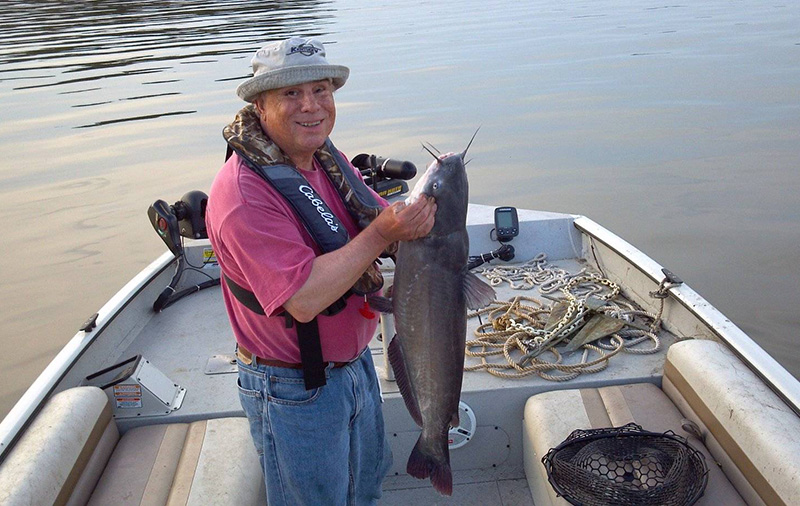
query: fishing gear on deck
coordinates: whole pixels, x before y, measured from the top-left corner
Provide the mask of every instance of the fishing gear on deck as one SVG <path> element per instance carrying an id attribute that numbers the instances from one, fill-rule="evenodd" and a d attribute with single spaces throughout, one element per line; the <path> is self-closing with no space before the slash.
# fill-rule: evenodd
<path id="1" fill-rule="evenodd" d="M 704 494 L 708 481 L 708 468 L 703 455 L 684 438 L 671 431 L 662 433 L 647 431 L 634 422 L 619 427 L 575 430 L 559 445 L 550 449 L 542 459 L 549 482 L 557 494 L 573 504 L 587 506 L 632 506 L 665 505 L 685 506 L 693 504 Z"/>
<path id="2" fill-rule="evenodd" d="M 532 290 L 535 286 L 543 297 L 552 301 L 552 305 L 546 305 L 535 298 L 519 295 L 508 301 L 495 300 L 488 307 L 468 315 L 474 317 L 488 316 L 488 322 L 482 321 L 475 331 L 475 338 L 466 342 L 466 356 L 480 359 L 480 363 L 464 365 L 467 371 L 483 370 L 495 376 L 506 378 L 519 378 L 534 374 L 550 381 L 568 381 L 584 373 L 595 373 L 607 368 L 610 358 L 620 353 L 643 355 L 657 352 L 661 347 L 658 331 L 661 324 L 661 314 L 654 315 L 638 308 L 619 294 L 619 286 L 598 274 L 588 272 L 585 267 L 575 274 L 547 263 L 545 254 L 541 254 L 521 265 L 508 265 L 478 270 L 495 286 L 506 282 L 513 290 Z M 578 361 L 564 359 L 578 352 L 582 353 Z M 653 346 L 645 348 L 636 346 L 650 340 Z M 544 360 L 544 354 L 552 355 L 553 360 Z M 503 357 L 505 361 L 497 361 L 492 358 Z"/>

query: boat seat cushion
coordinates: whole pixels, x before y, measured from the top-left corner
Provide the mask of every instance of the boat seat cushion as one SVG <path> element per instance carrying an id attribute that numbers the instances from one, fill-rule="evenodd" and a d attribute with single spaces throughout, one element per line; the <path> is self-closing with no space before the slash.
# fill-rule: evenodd
<path id="1" fill-rule="evenodd" d="M 213 419 L 194 422 L 144 426 L 130 430 L 120 437 L 106 393 L 97 387 L 76 387 L 54 395 L 45 405 L 0 466 L 0 505 L 9 506 L 40 504 L 93 505 L 157 504 L 206 505 L 212 504 L 261 505 L 267 503 L 263 475 L 246 419 L 242 417 Z"/>
<path id="2" fill-rule="evenodd" d="M 80 387 L 70 389 L 54 395 L 42 409 L 0 466 L 0 505 L 9 506 L 39 504 L 85 504 L 96 484 L 119 438 L 118 432 L 106 394 L 97 387 Z"/>
<path id="3" fill-rule="evenodd" d="M 662 388 L 685 416 L 696 422 L 705 436 L 705 442 L 739 492 L 749 504 L 788 505 L 800 504 L 800 455 L 796 450 L 800 445 L 800 418 L 724 345 L 709 340 L 693 340 L 678 343 L 670 347 L 665 368 Z"/>
<path id="4" fill-rule="evenodd" d="M 536 505 L 569 505 L 567 501 L 557 495 L 548 481 L 546 471 L 541 459 L 552 448 L 564 441 L 573 430 L 619 426 L 633 422 L 650 431 L 663 432 L 670 430 L 688 439 L 693 446 L 704 454 L 710 471 L 708 484 L 704 495 L 696 504 L 721 505 L 740 505 L 745 504 L 723 472 L 714 464 L 714 460 L 701 442 L 682 429 L 683 416 L 664 393 L 655 385 L 648 383 L 547 392 L 533 396 L 527 401 L 524 412 L 523 435 L 523 451 L 526 474 Z"/>
<path id="5" fill-rule="evenodd" d="M 90 505 L 157 504 L 235 504 L 239 505 L 264 504 L 266 500 L 263 477 L 260 464 L 250 436 L 248 421 L 244 418 L 221 418 L 182 424 L 152 425 L 132 429 L 122 436 L 89 502 Z"/>

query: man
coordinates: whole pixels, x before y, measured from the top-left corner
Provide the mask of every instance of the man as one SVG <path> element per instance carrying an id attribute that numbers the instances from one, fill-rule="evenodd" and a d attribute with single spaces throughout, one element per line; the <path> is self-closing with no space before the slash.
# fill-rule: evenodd
<path id="1" fill-rule="evenodd" d="M 336 114 L 333 92 L 345 84 L 350 69 L 328 64 L 322 44 L 312 39 L 292 38 L 262 47 L 252 59 L 254 76 L 239 86 L 236 94 L 249 103 L 223 132 L 233 153 L 217 175 L 211 189 L 206 216 L 208 232 L 224 276 L 223 297 L 238 346 L 239 394 L 264 471 L 270 505 L 335 504 L 374 504 L 381 495 L 381 482 L 392 461 L 385 437 L 378 385 L 368 343 L 376 330 L 377 318 L 365 305 L 365 294 L 379 288 L 379 276 L 373 262 L 396 242 L 424 237 L 433 227 L 435 203 L 427 198 L 408 206 L 398 203 L 389 206 L 365 185 L 357 172 L 327 139 L 334 126 Z"/>

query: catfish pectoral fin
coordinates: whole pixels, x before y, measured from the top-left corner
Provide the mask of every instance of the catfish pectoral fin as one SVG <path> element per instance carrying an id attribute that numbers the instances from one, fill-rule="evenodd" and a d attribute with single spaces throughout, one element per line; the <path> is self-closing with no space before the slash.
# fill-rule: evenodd
<path id="1" fill-rule="evenodd" d="M 469 271 L 466 271 L 463 282 L 463 287 L 466 300 L 467 309 L 474 310 L 480 309 L 487 306 L 495 299 L 496 295 L 495 290 L 490 286 L 484 282 L 473 273 Z"/>
<path id="2" fill-rule="evenodd" d="M 457 409 L 451 418 L 449 424 L 451 428 L 456 428 L 460 426 L 460 417 L 458 409 Z"/>
<path id="3" fill-rule="evenodd" d="M 438 438 L 437 443 L 444 446 L 437 451 L 429 446 L 430 439 L 425 438 L 423 433 L 418 440 L 409 458 L 407 465 L 407 473 L 415 478 L 422 479 L 430 477 L 431 482 L 434 488 L 441 494 L 451 496 L 453 487 L 452 480 L 452 474 L 449 459 L 448 440 L 446 437 Z M 444 455 L 444 458 L 437 458 L 434 454 Z"/>
<path id="4" fill-rule="evenodd" d="M 370 307 L 375 310 L 381 313 L 390 314 L 393 312 L 392 303 L 391 299 L 383 296 L 375 295 L 367 295 L 366 300 Z"/>
<path id="5" fill-rule="evenodd" d="M 390 364 L 394 372 L 397 385 L 402 397 L 411 416 L 414 421 L 419 427 L 423 426 L 422 418 L 418 401 L 410 382 L 405 364 L 404 354 L 397 335 L 391 340 L 388 349 L 388 353 Z"/>

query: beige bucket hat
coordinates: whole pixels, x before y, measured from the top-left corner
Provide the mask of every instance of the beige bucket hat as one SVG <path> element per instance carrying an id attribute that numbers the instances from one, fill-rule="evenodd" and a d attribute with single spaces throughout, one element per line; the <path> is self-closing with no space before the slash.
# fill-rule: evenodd
<path id="1" fill-rule="evenodd" d="M 321 42 L 311 38 L 293 37 L 285 40 L 268 44 L 257 51 L 252 59 L 253 77 L 238 86 L 236 95 L 248 102 L 253 102 L 258 95 L 264 91 L 325 79 L 331 79 L 335 90 L 342 87 L 349 76 L 349 69 L 345 66 L 331 65 L 327 62 L 325 49 Z"/>

